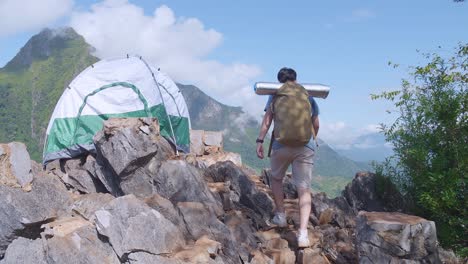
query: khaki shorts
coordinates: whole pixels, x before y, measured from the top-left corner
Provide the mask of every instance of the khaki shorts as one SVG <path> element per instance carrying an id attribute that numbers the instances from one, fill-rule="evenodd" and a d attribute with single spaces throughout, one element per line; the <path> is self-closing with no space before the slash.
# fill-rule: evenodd
<path id="1" fill-rule="evenodd" d="M 270 160 L 271 162 L 272 177 L 277 180 L 282 180 L 285 176 L 288 168 L 291 163 L 292 165 L 292 181 L 294 185 L 298 188 L 310 188 L 311 184 L 314 162 L 313 158 L 315 154 L 315 151 L 307 147 L 286 147 L 286 146 L 272 151 Z"/>

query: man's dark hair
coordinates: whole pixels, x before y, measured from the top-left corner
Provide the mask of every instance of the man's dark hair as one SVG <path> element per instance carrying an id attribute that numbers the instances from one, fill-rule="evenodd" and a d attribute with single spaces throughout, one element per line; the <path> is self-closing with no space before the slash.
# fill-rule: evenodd
<path id="1" fill-rule="evenodd" d="M 280 83 L 284 83 L 288 81 L 296 81 L 297 75 L 294 69 L 285 67 L 284 67 L 278 72 L 277 77 L 277 78 Z"/>

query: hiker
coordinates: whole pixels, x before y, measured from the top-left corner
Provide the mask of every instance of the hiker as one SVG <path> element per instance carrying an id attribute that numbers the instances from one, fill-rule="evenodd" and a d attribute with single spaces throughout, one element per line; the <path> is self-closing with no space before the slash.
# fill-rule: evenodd
<path id="1" fill-rule="evenodd" d="M 271 188 L 273 193 L 276 209 L 272 223 L 280 227 L 287 227 L 284 205 L 283 182 L 288 167 L 292 164 L 292 180 L 296 187 L 299 195 L 300 225 L 297 238 L 299 247 L 310 247 L 307 229 L 311 207 L 311 194 L 310 189 L 314 162 L 313 158 L 315 153 L 315 137 L 319 129 L 318 106 L 313 98 L 309 96 L 306 90 L 296 82 L 297 73 L 292 68 L 282 68 L 277 75 L 278 81 L 283 84 L 276 95 L 270 96 L 265 108 L 265 113 L 257 140 L 257 155 L 260 159 L 264 158 L 263 142 L 273 120 L 275 124 L 270 145 L 271 157 Z"/>

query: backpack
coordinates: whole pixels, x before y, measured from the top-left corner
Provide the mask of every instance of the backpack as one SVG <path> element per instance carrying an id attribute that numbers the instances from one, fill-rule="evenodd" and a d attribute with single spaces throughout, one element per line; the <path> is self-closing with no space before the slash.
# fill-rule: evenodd
<path id="1" fill-rule="evenodd" d="M 309 96 L 307 90 L 302 86 L 298 84 L 290 82 L 287 82 L 279 88 L 273 99 L 271 106 L 274 117 L 274 125 L 273 136 L 276 141 L 283 145 L 291 147 L 296 147 L 305 146 L 310 140 L 314 133 L 312 123 L 312 107 L 309 100 Z"/>

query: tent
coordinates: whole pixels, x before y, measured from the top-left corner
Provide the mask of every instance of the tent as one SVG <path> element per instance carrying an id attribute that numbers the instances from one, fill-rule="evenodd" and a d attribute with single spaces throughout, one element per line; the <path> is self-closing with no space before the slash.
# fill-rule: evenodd
<path id="1" fill-rule="evenodd" d="M 64 91 L 55 108 L 46 131 L 46 137 L 43 154 L 43 163 L 46 164 L 52 160 L 75 157 L 83 153 L 95 151 L 93 136 L 103 127 L 103 121 L 113 117 L 158 117 L 160 124 L 161 134 L 175 145 L 181 151 L 188 152 L 190 144 L 189 139 L 190 120 L 187 105 L 176 84 L 165 74 L 147 63 L 140 57 L 128 56 L 124 58 L 102 60 L 88 67 L 75 78 Z"/>

